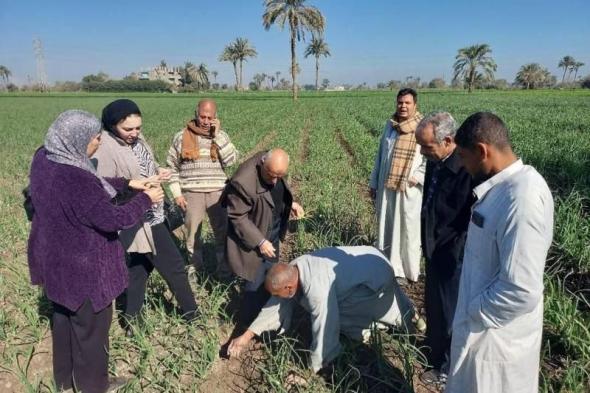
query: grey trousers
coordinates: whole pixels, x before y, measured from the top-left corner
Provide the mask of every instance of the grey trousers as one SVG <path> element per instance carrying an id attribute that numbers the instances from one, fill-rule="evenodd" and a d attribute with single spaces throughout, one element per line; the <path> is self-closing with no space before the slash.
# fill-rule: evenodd
<path id="1" fill-rule="evenodd" d="M 185 192 L 183 194 L 187 202 L 187 209 L 185 221 L 185 228 L 187 232 L 187 247 L 188 251 L 191 256 L 191 261 L 197 269 L 203 269 L 203 264 L 202 239 L 201 235 L 203 218 L 207 215 L 215 237 L 215 248 L 217 264 L 217 273 L 223 275 L 230 275 L 231 271 L 225 255 L 225 249 L 227 229 L 227 210 L 221 206 L 220 199 L 223 190 L 212 192 Z"/>

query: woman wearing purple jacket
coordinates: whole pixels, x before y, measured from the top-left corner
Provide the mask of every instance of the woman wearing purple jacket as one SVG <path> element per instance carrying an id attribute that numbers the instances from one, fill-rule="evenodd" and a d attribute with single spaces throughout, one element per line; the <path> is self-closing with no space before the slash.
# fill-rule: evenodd
<path id="1" fill-rule="evenodd" d="M 53 304 L 54 312 L 52 318 L 53 368 L 56 385 L 61 390 L 74 388 L 85 393 L 102 393 L 109 390 L 108 373 L 108 334 L 112 316 L 112 301 L 127 287 L 127 271 L 124 260 L 124 251 L 118 239 L 117 231 L 136 225 L 152 204 L 163 200 L 163 193 L 160 187 L 146 189 L 146 183 L 132 180 L 99 177 L 89 159 L 100 144 L 101 122 L 89 112 L 70 110 L 59 115 L 48 130 L 44 145 L 34 155 L 30 175 L 30 190 L 34 213 L 28 247 L 28 260 L 32 284 L 43 286 L 46 295 Z M 120 192 L 128 191 L 128 187 L 144 189 L 123 205 L 116 206 L 110 201 Z"/>

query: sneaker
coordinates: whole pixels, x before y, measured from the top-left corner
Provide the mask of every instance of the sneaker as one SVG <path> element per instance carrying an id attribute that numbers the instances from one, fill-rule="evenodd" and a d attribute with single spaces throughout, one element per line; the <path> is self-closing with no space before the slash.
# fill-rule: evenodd
<path id="1" fill-rule="evenodd" d="M 437 383 L 436 383 L 439 389 L 443 391 L 445 390 L 446 385 L 448 377 L 447 373 L 441 372 L 440 371 L 439 375 Z"/>
<path id="2" fill-rule="evenodd" d="M 435 369 L 431 369 L 421 374 L 420 377 L 421 382 L 422 382 L 427 385 L 435 385 L 438 383 L 440 375 L 440 371 Z"/>

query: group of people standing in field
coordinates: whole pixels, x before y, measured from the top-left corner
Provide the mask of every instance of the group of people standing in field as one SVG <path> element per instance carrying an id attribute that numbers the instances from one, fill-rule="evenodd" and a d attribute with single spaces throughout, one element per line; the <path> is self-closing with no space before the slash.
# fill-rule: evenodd
<path id="1" fill-rule="evenodd" d="M 242 162 L 230 179 L 225 169 L 237 163 L 239 155 L 228 134 L 222 130 L 215 101 L 207 98 L 198 102 L 194 118 L 173 137 L 164 168 L 159 165 L 149 144 L 142 136 L 142 112 L 132 100 L 119 99 L 104 107 L 101 121 L 86 111 L 70 110 L 59 115 L 48 130 L 43 146 L 35 152 L 30 173 L 30 195 L 34 211 L 28 249 L 31 282 L 42 286 L 53 307 L 52 326 L 54 378 L 58 389 L 87 393 L 114 391 L 126 382 L 108 377 L 109 332 L 115 299 L 125 331 L 130 337 L 140 323 L 148 278 L 155 267 L 175 297 L 182 316 L 189 324 L 200 324 L 201 316 L 189 283 L 186 265 L 167 220 L 162 183 L 167 183 L 175 203 L 185 212 L 184 234 L 189 257 L 196 270 L 203 270 L 201 227 L 207 215 L 215 237 L 216 276 L 224 282 L 240 277 L 242 296 L 236 329 L 222 350 L 229 356 L 239 356 L 255 336 L 267 330 L 288 330 L 297 304 L 310 314 L 312 324 L 311 365 L 315 372 L 327 368 L 340 351 L 340 334 L 365 341 L 377 324 L 414 332 L 420 319 L 402 288 L 419 279 L 422 255 L 425 261 L 426 355 L 430 364 L 421 381 L 448 392 L 536 392 L 542 327 L 544 263 L 553 233 L 553 199 L 544 179 L 531 167 L 523 164 L 512 151 L 507 128 L 499 117 L 487 112 L 472 114 L 458 129 L 451 114 L 437 111 L 424 117 L 417 111 L 417 92 L 404 88 L 397 93 L 395 114 L 386 123 L 369 183 L 378 219 L 378 242 L 373 246 L 336 246 L 310 252 L 287 263 L 279 261 L 280 246 L 291 221 L 305 216 L 286 180 L 290 156 L 280 148 L 259 152 Z"/>
<path id="2" fill-rule="evenodd" d="M 425 266 L 426 356 L 430 368 L 420 376 L 422 381 L 454 393 L 469 392 L 537 392 L 543 316 L 543 272 L 553 233 L 553 198 L 545 181 L 533 167 L 524 164 L 513 152 L 507 126 L 498 116 L 488 112 L 478 112 L 468 117 L 458 129 L 452 115 L 446 112 L 434 112 L 424 117 L 417 111 L 417 93 L 411 89 L 401 89 L 397 95 L 397 110 L 385 126 L 370 182 L 371 195 L 375 198 L 378 221 L 378 247 L 390 258 L 396 277 L 402 280 L 417 281 L 422 254 Z"/>

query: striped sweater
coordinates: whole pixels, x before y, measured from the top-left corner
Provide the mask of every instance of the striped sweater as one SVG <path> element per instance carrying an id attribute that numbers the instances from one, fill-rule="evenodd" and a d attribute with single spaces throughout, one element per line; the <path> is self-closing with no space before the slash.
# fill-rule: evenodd
<path id="1" fill-rule="evenodd" d="M 237 160 L 238 153 L 225 131 L 219 130 L 214 140 L 219 148 L 219 161 L 213 162 L 210 157 L 211 140 L 204 138 L 199 138 L 199 146 L 200 152 L 198 160 L 186 160 L 181 157 L 182 139 L 183 132 L 182 130 L 174 136 L 172 144 L 168 152 L 167 161 L 167 165 L 171 169 L 172 174 L 169 186 L 174 198 L 182 195 L 182 192 L 209 192 L 218 191 L 224 188 L 227 177 L 224 171 L 225 167 L 233 165 Z"/>

